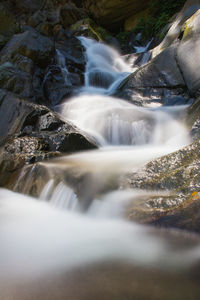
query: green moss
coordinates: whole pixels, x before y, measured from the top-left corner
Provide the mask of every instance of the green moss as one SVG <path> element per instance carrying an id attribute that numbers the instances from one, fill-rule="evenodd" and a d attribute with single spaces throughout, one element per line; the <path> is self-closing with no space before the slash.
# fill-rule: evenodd
<path id="1" fill-rule="evenodd" d="M 71 26 L 72 29 L 76 34 L 80 35 L 82 34 L 90 37 L 102 42 L 103 41 L 108 42 L 111 37 L 111 34 L 103 28 L 99 26 L 92 20 L 88 18 L 87 18 L 79 21 Z"/>

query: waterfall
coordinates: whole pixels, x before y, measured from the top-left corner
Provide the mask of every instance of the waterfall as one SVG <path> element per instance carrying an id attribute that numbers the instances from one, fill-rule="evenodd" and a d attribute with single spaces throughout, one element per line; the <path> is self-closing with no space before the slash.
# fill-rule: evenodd
<path id="1" fill-rule="evenodd" d="M 62 169 L 65 178 L 67 178 L 67 172 L 74 176 L 69 185 L 64 182 L 50 178 L 44 185 L 39 199 L 0 189 L 0 242 L 1 246 L 0 257 L 0 289 L 6 280 L 30 279 L 68 272 L 74 269 L 104 262 L 111 263 L 120 262 L 141 268 L 145 270 L 149 268 L 173 272 L 180 272 L 189 267 L 200 258 L 200 245 L 199 241 L 188 247 L 184 247 L 188 240 L 184 237 L 173 248 L 173 232 L 163 236 L 160 231 L 149 227 L 128 222 L 124 217 L 127 207 L 137 205 L 149 197 L 150 193 L 145 191 L 109 189 L 109 180 L 113 180 L 124 172 L 136 172 L 140 168 L 153 159 L 181 148 L 189 143 L 188 132 L 180 116 L 186 108 L 181 106 L 170 108 L 161 107 L 155 108 L 138 107 L 121 99 L 114 98 L 110 96 L 120 83 L 132 70 L 117 51 L 102 43 L 79 37 L 86 50 L 86 57 L 85 86 L 78 91 L 80 95 L 67 100 L 56 108 L 63 118 L 70 121 L 88 135 L 94 137 L 100 146 L 98 150 L 77 153 L 64 156 L 43 164 L 48 168 L 52 167 L 58 171 Z M 62 53 L 57 50 L 57 58 L 65 80 L 69 76 Z M 86 193 L 88 205 L 86 210 L 81 210 L 81 199 Z M 24 170 L 18 180 L 24 180 L 24 187 L 30 178 Z M 83 186 L 84 190 L 79 191 L 79 195 L 73 190 L 72 183 L 79 188 Z M 100 185 L 108 185 L 101 190 Z M 84 185 L 80 183 L 87 177 Z"/>
<path id="2" fill-rule="evenodd" d="M 119 54 L 116 50 L 108 46 L 103 43 L 99 43 L 91 39 L 83 37 L 79 37 L 79 38 L 83 45 L 86 49 L 86 60 L 87 60 L 85 76 L 85 86 L 82 92 L 92 93 L 111 94 L 113 90 L 113 86 L 116 87 L 116 82 L 118 86 L 123 79 L 131 73 L 132 69 L 124 60 Z"/>
<path id="3" fill-rule="evenodd" d="M 62 115 L 62 116 L 71 121 L 77 126 L 88 133 L 94 136 L 102 146 L 109 145 L 143 145 L 148 144 L 161 145 L 165 145 L 171 141 L 174 137 L 180 137 L 179 142 L 181 142 L 174 147 L 184 146 L 189 142 L 186 128 L 176 117 L 169 114 L 167 109 L 151 109 L 138 107 L 123 100 L 117 99 L 104 95 L 92 95 L 88 94 L 74 98 L 61 105 L 58 109 Z M 184 111 L 184 107 L 179 107 L 179 111 Z M 174 112 L 176 112 L 176 107 L 174 107 Z M 173 131 L 169 129 L 173 127 Z"/>

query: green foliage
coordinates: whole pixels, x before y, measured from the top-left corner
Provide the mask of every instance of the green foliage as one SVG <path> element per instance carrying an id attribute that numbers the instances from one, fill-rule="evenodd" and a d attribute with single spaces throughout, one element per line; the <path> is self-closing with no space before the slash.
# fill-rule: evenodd
<path id="1" fill-rule="evenodd" d="M 116 37 L 121 43 L 126 43 L 127 42 L 129 38 L 131 33 L 126 31 L 127 32 L 123 31 L 119 31 L 121 32 L 117 34 Z"/>
<path id="2" fill-rule="evenodd" d="M 153 36 L 159 36 L 159 34 L 164 27 L 168 24 L 172 16 L 178 12 L 183 6 L 186 1 L 187 0 L 178 0 L 180 1 L 174 0 L 161 1 L 159 0 L 152 0 L 154 1 L 150 2 L 149 9 L 149 15 L 144 18 L 144 17 L 139 19 L 138 22 L 137 26 L 134 31 L 135 32 L 142 32 L 143 36 L 144 39 L 149 38 Z"/>

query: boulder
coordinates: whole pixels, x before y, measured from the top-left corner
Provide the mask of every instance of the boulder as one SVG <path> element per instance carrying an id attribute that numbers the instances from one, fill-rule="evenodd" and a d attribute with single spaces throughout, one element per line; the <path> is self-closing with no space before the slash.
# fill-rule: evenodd
<path id="1" fill-rule="evenodd" d="M 62 121 L 57 114 L 50 110 L 46 107 L 28 102 L 22 99 L 17 98 L 13 95 L 9 94 L 3 97 L 0 108 L 0 142 L 3 144 L 9 137 L 14 135 L 22 137 L 27 136 L 35 137 L 45 139 L 50 151 L 72 152 L 72 151 L 96 148 L 96 145 L 85 134 L 80 132 L 72 123 Z"/>
<path id="2" fill-rule="evenodd" d="M 124 187 L 139 188 L 141 189 L 159 191 L 154 197 L 150 197 L 135 209 L 134 205 L 129 211 L 129 218 L 136 221 L 167 227 L 175 227 L 200 232 L 200 192 L 200 180 L 199 176 L 200 160 L 200 151 L 199 153 L 200 140 L 198 139 L 190 145 L 178 151 L 157 159 L 149 163 L 136 173 L 130 174 L 124 177 L 122 185 Z M 163 195 L 161 191 L 165 191 Z"/>
<path id="3" fill-rule="evenodd" d="M 12 38 L 1 51 L 0 54 L 0 62 L 3 63 L 11 60 L 15 55 L 19 54 L 26 57 L 30 58 L 35 64 L 40 66 L 41 67 L 45 67 L 51 60 L 54 49 L 53 41 L 49 38 L 42 35 L 33 30 L 28 30 L 24 32 L 19 34 L 14 35 Z"/>
<path id="4" fill-rule="evenodd" d="M 19 31 L 19 26 L 15 19 L 15 18 L 12 12 L 8 9 L 4 3 L 0 3 L 0 35 L 2 35 L 8 39 L 11 35 L 17 32 L 18 29 Z"/>
<path id="5" fill-rule="evenodd" d="M 83 9 L 79 8 L 77 8 L 75 4 L 71 2 L 67 2 L 64 6 L 61 6 L 60 11 L 60 21 L 62 25 L 65 29 L 69 27 L 73 24 L 82 19 L 87 18 L 87 14 L 86 13 Z"/>
<path id="6" fill-rule="evenodd" d="M 13 183 L 16 184 L 16 178 L 20 173 L 24 165 L 47 159 L 66 153 L 97 148 L 96 142 L 69 122 L 64 121 L 54 112 L 44 106 L 31 103 L 19 98 L 11 94 L 4 94 L 2 89 L 0 100 L 0 141 L 1 149 L 0 162 L 1 186 L 11 187 Z"/>
<path id="7" fill-rule="evenodd" d="M 187 103 L 188 99 L 187 89 L 182 75 L 177 62 L 176 55 L 178 43 L 175 43 L 168 48 L 148 63 L 140 68 L 125 79 L 120 85 L 115 93 L 115 96 L 129 100 L 131 100 L 134 104 L 138 105 L 142 105 L 151 104 L 152 102 L 170 105 L 179 104 L 183 104 Z"/>
<path id="8" fill-rule="evenodd" d="M 187 20 L 184 26 L 184 32 L 183 37 L 178 48 L 177 55 L 177 60 L 180 67 L 186 83 L 188 88 L 192 94 L 199 94 L 200 90 L 200 76 L 199 72 L 200 64 L 199 54 L 200 48 L 200 10 L 198 10 L 191 18 Z"/>
<path id="9" fill-rule="evenodd" d="M 32 14 L 28 20 L 27 24 L 30 26 L 31 26 L 37 30 L 37 31 L 43 35 L 50 36 L 54 35 L 53 34 L 53 29 L 58 23 L 59 25 L 59 13 L 58 9 L 54 9 L 50 10 L 40 10 L 36 11 L 33 15 Z"/>
<path id="10" fill-rule="evenodd" d="M 17 0 L 16 2 L 15 0 L 15 5 L 17 9 L 24 13 L 32 13 L 42 8 L 43 5 L 45 1 L 42 2 L 41 0 L 33 0 L 35 1 L 27 0 Z"/>
<path id="11" fill-rule="evenodd" d="M 200 1 L 198 0 L 187 0 L 184 6 L 180 12 L 177 15 L 175 19 L 170 26 L 168 32 L 162 42 L 156 47 L 152 50 L 152 57 L 154 57 L 157 55 L 172 44 L 176 39 L 182 35 L 182 27 L 185 22 L 199 9 L 200 9 Z"/>
<path id="12" fill-rule="evenodd" d="M 190 130 L 190 134 L 193 140 L 200 139 L 200 99 L 198 98 L 188 109 L 187 114 L 186 121 Z"/>
<path id="13" fill-rule="evenodd" d="M 135 0 L 117 0 L 119 1 L 113 0 L 101 0 L 97 1 L 93 0 L 85 0 L 84 5 L 88 11 L 99 24 L 104 27 L 111 30 L 115 30 L 117 31 L 122 24 L 123 24 L 126 19 L 141 11 L 143 11 L 146 7 L 150 0 L 143 0 L 139 1 Z"/>
<path id="14" fill-rule="evenodd" d="M 32 78 L 32 76 L 28 73 L 22 70 L 20 70 L 12 64 L 7 62 L 1 65 L 0 66 L 0 84 L 2 88 L 22 96 L 23 97 L 28 98 L 33 97 Z"/>

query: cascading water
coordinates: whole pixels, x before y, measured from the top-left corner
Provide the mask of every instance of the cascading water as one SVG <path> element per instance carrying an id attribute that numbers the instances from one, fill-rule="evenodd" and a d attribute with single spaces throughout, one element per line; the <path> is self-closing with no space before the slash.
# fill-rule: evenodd
<path id="1" fill-rule="evenodd" d="M 106 45 L 102 43 L 98 43 L 92 39 L 88 39 L 83 37 L 79 37 L 79 38 L 83 45 L 86 49 L 86 56 L 87 62 L 85 76 L 85 86 L 81 92 L 91 93 L 106 94 L 111 94 L 115 89 L 121 82 L 132 70 L 130 66 L 122 59 L 117 51 Z"/>
<path id="2" fill-rule="evenodd" d="M 151 232 L 150 228 L 120 220 L 124 212 L 124 208 L 132 201 L 140 201 L 141 197 L 148 197 L 148 193 L 144 191 L 109 191 L 101 195 L 96 194 L 86 213 L 82 215 L 78 202 L 78 196 L 68 187 L 63 183 L 55 184 L 53 178 L 45 185 L 40 197 L 40 201 L 4 190 L 0 190 L 0 218 L 1 222 L 0 235 L 1 250 L 0 257 L 1 279 L 22 277 L 31 278 L 54 272 L 61 272 L 70 270 L 74 268 L 102 261 L 107 262 L 118 260 L 127 262 L 140 267 L 153 267 L 168 270 L 181 270 L 191 265 L 199 256 L 199 244 L 179 252 L 179 248 L 167 247 L 168 239 Z M 80 91 L 80 95 L 67 101 L 57 108 L 63 118 L 69 120 L 88 134 L 94 137 L 100 146 L 98 150 L 69 155 L 49 164 L 54 166 L 58 164 L 63 168 L 70 164 L 93 174 L 100 173 L 100 177 L 104 177 L 106 172 L 119 174 L 122 172 L 136 170 L 150 160 L 178 149 L 186 145 L 189 141 L 186 129 L 178 116 L 185 107 L 173 108 L 147 108 L 137 107 L 125 101 L 108 96 L 131 71 L 130 67 L 126 64 L 116 51 L 101 43 L 81 37 L 80 39 L 86 49 L 86 55 L 87 61 L 85 77 L 85 85 Z M 62 60 L 62 71 L 68 75 Z M 88 182 L 87 189 L 92 189 L 92 182 Z M 57 51 L 58 59 L 63 59 Z"/>

